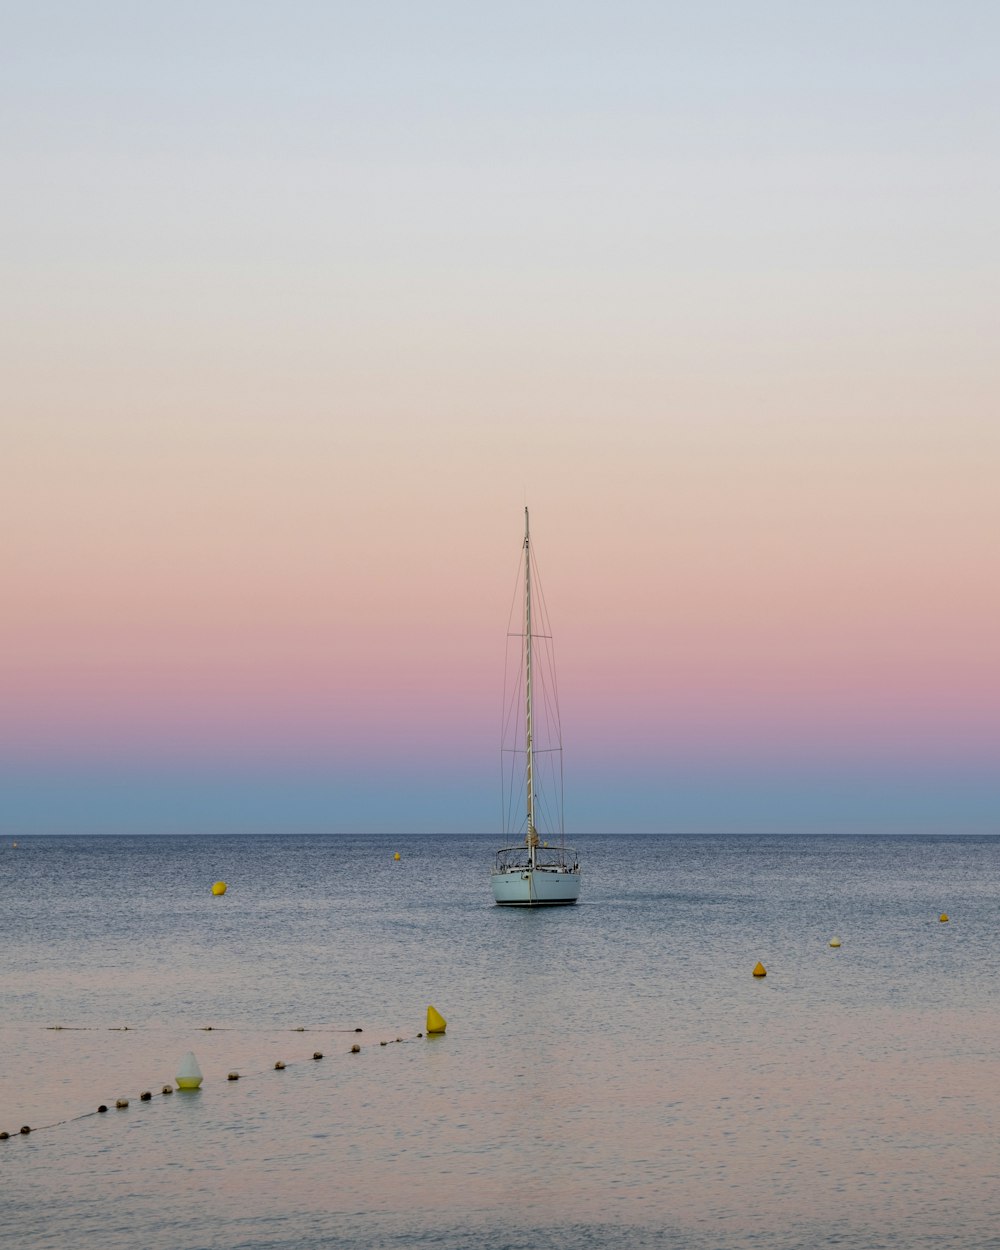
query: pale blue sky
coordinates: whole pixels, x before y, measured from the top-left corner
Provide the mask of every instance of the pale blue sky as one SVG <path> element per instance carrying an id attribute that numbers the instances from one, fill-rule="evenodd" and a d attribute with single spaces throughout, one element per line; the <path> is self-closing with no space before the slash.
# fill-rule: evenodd
<path id="1" fill-rule="evenodd" d="M 547 566 L 564 580 L 551 607 L 567 668 L 567 821 L 576 828 L 1000 832 L 1000 784 L 987 760 L 1000 724 L 996 542 L 1000 174 L 1000 6 L 984 3 L 212 3 L 41 3 L 0 5 L 0 359 L 7 399 L 0 413 L 0 460 L 13 467 L 1 511 L 0 585 L 13 609 L 0 622 L 0 827 L 4 832 L 253 829 L 490 830 L 497 816 L 493 693 L 469 710 L 502 641 L 479 561 L 496 559 L 497 597 L 506 608 L 508 535 L 529 489 L 540 506 Z M 271 758 L 207 739 L 198 767 L 158 749 L 156 706 L 126 707 L 72 753 L 63 737 L 49 754 L 25 747 L 18 698 L 42 740 L 64 731 L 51 673 L 81 678 L 69 724 L 99 681 L 77 664 L 76 633 L 112 652 L 107 684 L 125 700 L 118 642 L 142 675 L 163 643 L 153 573 L 177 579 L 175 640 L 203 662 L 205 707 L 228 644 L 204 624 L 233 628 L 209 574 L 253 563 L 249 533 L 274 562 L 272 583 L 232 580 L 263 617 L 285 595 L 291 626 L 255 637 L 255 663 L 293 708 L 308 705 L 287 662 L 316 581 L 387 571 L 362 604 L 378 627 L 411 611 L 441 637 L 463 611 L 476 618 L 431 712 L 454 734 L 454 750 L 425 735 L 405 754 L 406 717 L 396 713 L 344 762 L 285 733 Z M 766 670 L 748 676 L 740 707 L 761 700 L 759 726 L 813 725 L 817 744 L 789 763 L 779 742 L 750 767 L 733 744 L 688 747 L 674 697 L 697 709 L 697 662 L 711 681 L 744 646 L 750 663 L 795 651 L 795 576 L 822 590 L 821 560 L 830 563 L 831 610 L 809 619 L 819 639 L 798 696 L 791 677 L 775 713 Z M 437 548 L 442 498 L 455 499 L 459 529 L 484 541 L 455 577 L 463 602 L 430 585 L 424 600 L 400 572 Z M 841 623 L 859 660 L 857 708 L 806 687 L 836 648 Z M 759 541 L 759 581 L 745 580 L 739 535 L 770 538 L 796 526 L 803 554 Z M 640 550 L 628 582 L 607 591 L 606 502 L 618 549 Z M 776 605 L 753 643 L 739 632 L 753 584 Z M 626 758 L 632 698 L 654 729 L 637 764 Z M 622 640 L 608 600 L 641 615 L 644 637 Z M 912 702 L 886 675 L 898 651 L 916 674 Z M 718 604 L 717 665 L 694 616 Z M 381 538 L 361 560 L 348 521 Z M 424 689 L 396 655 L 396 690 Z M 329 654 L 369 644 L 329 630 Z M 646 680 L 613 663 L 631 649 Z M 882 650 L 865 651 L 866 611 Z M 364 719 L 345 696 L 345 724 Z M 908 738 L 908 706 L 924 718 Z"/>

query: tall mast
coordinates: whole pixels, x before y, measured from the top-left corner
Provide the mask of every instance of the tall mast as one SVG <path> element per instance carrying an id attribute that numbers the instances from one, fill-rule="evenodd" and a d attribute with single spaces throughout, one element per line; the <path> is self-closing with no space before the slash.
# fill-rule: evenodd
<path id="1" fill-rule="evenodd" d="M 531 576 L 528 508 L 525 507 L 525 536 L 524 541 L 525 563 L 525 633 L 526 757 L 527 841 L 531 866 L 535 865 L 537 838 L 535 826 L 533 775 L 533 711 L 532 688 L 532 630 L 531 607 Z"/>

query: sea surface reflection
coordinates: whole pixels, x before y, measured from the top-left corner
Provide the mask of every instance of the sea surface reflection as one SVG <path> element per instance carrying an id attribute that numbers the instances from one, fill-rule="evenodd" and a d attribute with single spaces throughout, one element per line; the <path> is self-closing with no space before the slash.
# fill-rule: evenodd
<path id="1" fill-rule="evenodd" d="M 493 907 L 487 877 L 492 844 L 480 838 L 28 838 L 0 848 L 0 904 L 7 934 L 0 963 L 0 1110 L 3 1228 L 18 1247 L 132 1248 L 488 1247 L 905 1247 L 1000 1246 L 1000 1084 L 997 921 L 1000 896 L 1000 841 L 962 838 L 578 838 L 585 876 L 578 906 L 526 912 Z M 207 1079 L 200 1093 L 160 1095 L 185 1051 L 194 1049 Z M 445 1037 L 418 1038 L 430 1002 L 450 1021 Z M 210 883 L 223 878 L 230 891 L 213 899 Z M 760 958 L 768 977 L 749 975 Z"/>

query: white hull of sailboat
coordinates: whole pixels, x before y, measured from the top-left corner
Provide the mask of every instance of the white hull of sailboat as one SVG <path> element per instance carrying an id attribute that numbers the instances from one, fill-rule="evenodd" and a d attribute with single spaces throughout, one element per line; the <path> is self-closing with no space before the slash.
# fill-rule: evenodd
<path id="1" fill-rule="evenodd" d="M 555 871 L 537 868 L 533 870 L 516 868 L 508 871 L 491 873 L 491 879 L 494 898 L 497 905 L 520 906 L 536 906 L 570 904 L 575 903 L 579 897 L 580 871 Z"/>

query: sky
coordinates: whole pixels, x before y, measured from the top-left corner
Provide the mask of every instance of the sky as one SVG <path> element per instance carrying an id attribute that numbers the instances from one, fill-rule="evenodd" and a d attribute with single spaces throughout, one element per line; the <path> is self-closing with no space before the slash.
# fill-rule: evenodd
<path id="1" fill-rule="evenodd" d="M 568 832 L 1000 833 L 1000 462 L 997 222 L 1000 218 L 1000 10 L 990 3 L 504 3 L 38 3 L 0 15 L 0 589 L 0 833 L 494 832 L 502 816 L 499 754 L 507 623 L 527 506 L 554 635 L 562 709 Z"/>

